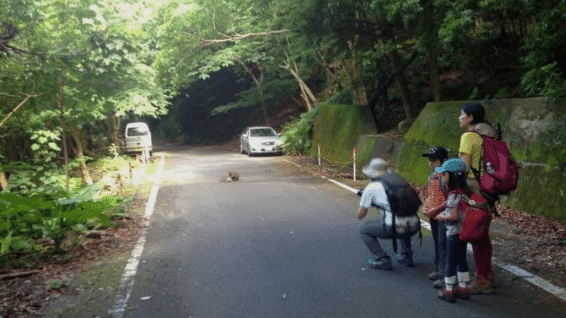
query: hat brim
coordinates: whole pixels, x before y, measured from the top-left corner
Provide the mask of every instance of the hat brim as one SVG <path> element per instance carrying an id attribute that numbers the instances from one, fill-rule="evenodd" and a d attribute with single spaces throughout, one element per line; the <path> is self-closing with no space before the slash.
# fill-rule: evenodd
<path id="1" fill-rule="evenodd" d="M 368 177 L 371 178 L 378 178 L 390 172 L 388 171 L 378 171 L 374 170 L 367 166 L 362 169 L 362 173 Z"/>
<path id="2" fill-rule="evenodd" d="M 440 167 L 435 168 L 435 172 L 441 174 L 446 172 L 448 170 L 444 169 L 442 166 Z"/>

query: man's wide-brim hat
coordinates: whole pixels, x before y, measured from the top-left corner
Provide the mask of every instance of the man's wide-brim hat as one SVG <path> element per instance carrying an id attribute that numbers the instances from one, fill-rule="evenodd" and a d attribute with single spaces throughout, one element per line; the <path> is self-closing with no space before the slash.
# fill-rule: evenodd
<path id="1" fill-rule="evenodd" d="M 388 173 L 390 173 L 389 165 L 384 159 L 380 158 L 375 158 L 370 161 L 370 163 L 363 167 L 362 170 L 363 174 L 370 178 L 377 178 L 382 176 Z"/>

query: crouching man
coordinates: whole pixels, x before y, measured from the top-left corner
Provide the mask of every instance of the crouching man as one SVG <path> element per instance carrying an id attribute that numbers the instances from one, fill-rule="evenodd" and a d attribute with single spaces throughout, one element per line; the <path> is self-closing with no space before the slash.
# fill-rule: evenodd
<path id="1" fill-rule="evenodd" d="M 374 158 L 361 171 L 372 180 L 363 191 L 358 192 L 361 197 L 360 206 L 357 212 L 357 218 L 361 220 L 366 217 L 371 206 L 376 207 L 381 213 L 381 218 L 365 220 L 359 227 L 359 231 L 364 242 L 371 253 L 367 262 L 370 269 L 392 270 L 391 258 L 381 247 L 379 239 L 392 240 L 394 252 L 397 252 L 397 240 L 399 240 L 401 248 L 398 263 L 404 266 L 414 267 L 411 237 L 420 231 L 420 220 L 416 214 L 421 202 L 416 192 L 409 183 L 400 176 L 391 172 L 388 163 L 380 158 Z"/>

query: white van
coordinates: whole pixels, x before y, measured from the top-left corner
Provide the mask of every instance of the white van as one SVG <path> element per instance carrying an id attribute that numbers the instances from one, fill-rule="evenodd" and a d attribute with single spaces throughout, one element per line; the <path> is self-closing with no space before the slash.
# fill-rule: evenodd
<path id="1" fill-rule="evenodd" d="M 143 153 L 147 151 L 147 155 L 151 156 L 152 152 L 152 140 L 151 133 L 147 124 L 142 122 L 135 122 L 126 124 L 125 133 L 125 138 L 126 152 L 131 153 Z"/>

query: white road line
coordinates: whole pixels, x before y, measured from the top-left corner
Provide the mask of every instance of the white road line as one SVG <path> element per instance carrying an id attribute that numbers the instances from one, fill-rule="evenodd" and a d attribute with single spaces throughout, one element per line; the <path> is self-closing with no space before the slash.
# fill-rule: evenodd
<path id="1" fill-rule="evenodd" d="M 294 165 L 298 167 L 300 167 L 302 166 L 298 164 L 289 160 L 285 159 L 283 160 Z"/>
<path id="2" fill-rule="evenodd" d="M 146 218 L 145 226 L 141 231 L 141 235 L 136 243 L 126 267 L 120 283 L 114 306 L 109 311 L 109 317 L 114 318 L 122 318 L 124 314 L 134 283 L 134 280 L 142 253 L 144 248 L 147 231 L 149 224 L 149 219 L 153 212 L 162 174 L 164 163 L 164 157 L 162 154 L 160 163 L 149 198 L 144 214 Z"/>
<path id="3" fill-rule="evenodd" d="M 498 266 L 517 276 L 522 278 L 536 286 L 554 295 L 564 301 L 566 301 L 566 289 L 557 286 L 517 266 L 505 263 L 500 262 L 496 257 L 492 257 L 492 263 Z M 322 178 L 331 182 L 337 185 L 354 193 L 357 193 L 358 190 L 341 183 L 335 180 L 324 177 Z M 421 224 L 425 229 L 431 230 L 430 224 L 427 222 L 421 219 Z M 472 249 L 471 244 L 468 244 L 468 252 L 472 253 Z"/>

